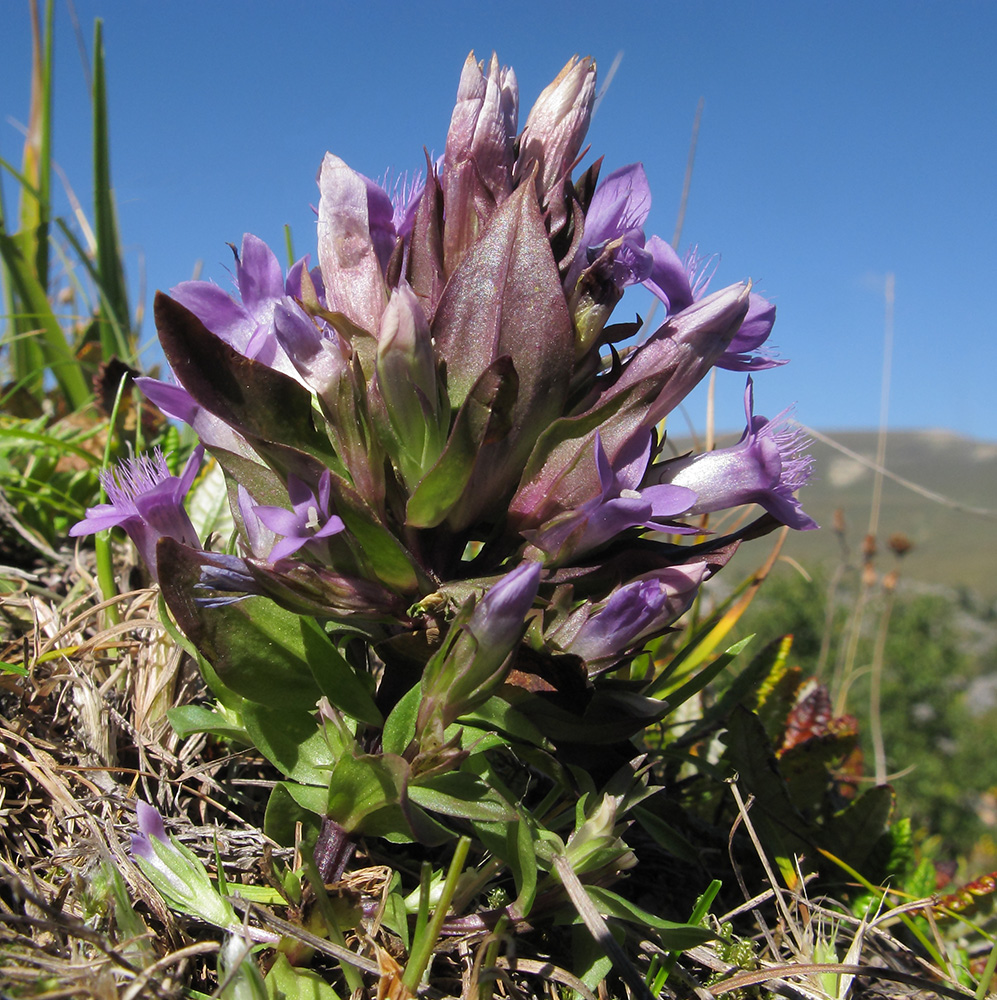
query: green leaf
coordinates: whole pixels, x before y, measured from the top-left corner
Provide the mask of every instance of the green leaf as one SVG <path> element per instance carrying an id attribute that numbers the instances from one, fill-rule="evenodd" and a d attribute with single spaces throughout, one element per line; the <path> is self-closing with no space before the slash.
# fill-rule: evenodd
<path id="1" fill-rule="evenodd" d="M 294 782 L 281 781 L 276 783 L 271 793 L 266 809 L 264 827 L 266 834 L 282 845 L 295 846 L 297 824 L 301 823 L 304 827 L 303 841 L 313 844 L 321 828 L 320 818 L 324 812 L 328 792 L 324 787 L 300 785 Z"/>
<path id="2" fill-rule="evenodd" d="M 519 913 L 524 917 L 528 916 L 536 897 L 538 877 L 538 864 L 535 847 L 536 840 L 533 829 L 534 824 L 530 818 L 522 815 L 517 822 L 510 824 L 507 829 L 507 843 L 506 856 L 516 885 L 517 895 L 514 905 Z"/>
<path id="3" fill-rule="evenodd" d="M 264 982 L 269 1000 L 340 1000 L 339 996 L 321 975 L 308 969 L 292 966 L 285 954 L 279 953 Z"/>
<path id="4" fill-rule="evenodd" d="M 251 596 L 237 602 L 214 607 L 200 606 L 195 599 L 204 555 L 167 537 L 160 540 L 157 552 L 157 562 L 163 594 L 171 612 L 182 630 L 213 668 L 223 683 L 233 691 L 274 711 L 313 711 L 321 694 L 307 663 L 299 616 L 280 607 L 267 598 Z"/>
<path id="5" fill-rule="evenodd" d="M 330 778 L 326 813 L 348 832 L 367 832 L 368 818 L 390 807 L 398 807 L 403 800 L 408 773 L 408 764 L 399 756 L 388 754 L 378 756 L 345 754 L 337 762 Z"/>
<path id="6" fill-rule="evenodd" d="M 174 730 L 181 739 L 197 733 L 209 733 L 221 738 L 248 744 L 250 740 L 245 727 L 217 712 L 200 705 L 183 705 L 167 709 L 167 717 Z"/>
<path id="7" fill-rule="evenodd" d="M 48 300 L 47 291 L 33 272 L 32 263 L 26 260 L 15 239 L 0 229 L 0 252 L 10 283 L 20 300 L 21 308 L 30 318 L 31 327 L 41 334 L 33 341 L 41 346 L 46 365 L 51 371 L 70 408 L 76 410 L 82 409 L 91 399 L 92 394 L 80 367 Z"/>
<path id="8" fill-rule="evenodd" d="M 886 832 L 895 802 L 895 793 L 889 785 L 880 785 L 868 789 L 831 818 L 826 825 L 830 851 L 854 868 L 861 869 Z"/>
<path id="9" fill-rule="evenodd" d="M 632 809 L 632 814 L 646 832 L 661 846 L 681 860 L 691 864 L 701 864 L 701 858 L 693 845 L 677 831 L 651 810 L 644 806 L 637 806 Z"/>
<path id="10" fill-rule="evenodd" d="M 373 679 L 368 675 L 360 676 L 336 648 L 328 636 L 314 620 L 302 616 L 299 620 L 306 661 L 319 688 L 333 706 L 352 718 L 378 728 L 383 725 L 384 720 L 372 697 Z"/>
<path id="11" fill-rule="evenodd" d="M 466 772 L 454 771 L 409 784 L 408 793 L 410 800 L 433 812 L 447 816 L 485 821 L 510 822 L 516 819 L 516 811 L 485 783 L 473 775 Z"/>
<path id="12" fill-rule="evenodd" d="M 737 707 L 730 717 L 727 733 L 721 738 L 727 745 L 726 759 L 739 774 L 742 786 L 756 798 L 750 816 L 762 841 L 772 853 L 782 870 L 792 876 L 794 856 L 814 857 L 813 828 L 800 813 L 790 796 L 787 784 L 782 777 L 770 742 L 758 717 L 743 707 Z"/>
<path id="13" fill-rule="evenodd" d="M 674 922 L 657 917 L 614 892 L 605 888 L 594 886 L 586 886 L 586 892 L 601 914 L 607 917 L 614 917 L 642 927 L 653 928 L 657 933 L 665 949 L 671 951 L 679 951 L 694 947 L 716 938 L 716 934 L 706 928 L 695 925 Z"/>
<path id="14" fill-rule="evenodd" d="M 243 723 L 255 746 L 289 778 L 302 783 L 324 785 L 342 747 L 332 748 L 330 744 L 333 734 L 320 729 L 314 713 L 283 710 L 246 700 L 242 708 Z"/>
<path id="15" fill-rule="evenodd" d="M 466 726 L 490 732 L 496 731 L 514 740 L 527 743 L 537 747 L 549 749 L 550 745 L 548 740 L 540 730 L 523 714 L 515 709 L 502 696 L 493 696 L 473 711 L 461 717 L 459 721 Z"/>
<path id="16" fill-rule="evenodd" d="M 110 171 L 110 145 L 108 123 L 104 55 L 102 36 L 102 21 L 98 18 L 95 22 L 93 81 L 93 144 L 94 228 L 100 296 L 100 337 L 102 356 L 106 360 L 115 355 L 126 361 L 131 361 L 131 351 L 126 332 L 129 325 L 129 310 Z"/>
<path id="17" fill-rule="evenodd" d="M 733 645 L 720 656 L 681 686 L 672 690 L 662 690 L 659 681 L 653 681 L 646 690 L 645 694 L 660 697 L 665 697 L 673 710 L 697 694 L 735 659 L 751 641 L 754 636 L 748 636 Z"/>
<path id="18" fill-rule="evenodd" d="M 421 704 L 421 684 L 415 684 L 396 704 L 385 722 L 382 737 L 382 745 L 385 753 L 402 754 L 415 737 L 416 721 Z"/>

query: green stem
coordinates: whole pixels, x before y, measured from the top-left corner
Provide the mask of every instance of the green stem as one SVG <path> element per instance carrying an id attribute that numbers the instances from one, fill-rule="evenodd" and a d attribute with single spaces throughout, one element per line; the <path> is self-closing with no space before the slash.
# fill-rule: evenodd
<path id="1" fill-rule="evenodd" d="M 418 935 L 414 942 L 412 952 L 403 974 L 402 983 L 410 992 L 415 993 L 429 963 L 433 947 L 438 939 L 455 893 L 459 877 L 464 868 L 470 847 L 470 838 L 463 836 L 457 843 L 447 874 L 442 893 L 432 918 L 424 932 Z"/>
<path id="2" fill-rule="evenodd" d="M 330 940 L 341 947 L 346 948 L 345 939 L 313 858 L 303 859 L 306 873 L 315 894 L 316 902 Z M 362 992 L 364 988 L 363 979 L 359 969 L 347 962 L 339 962 L 343 974 L 352 993 Z"/>

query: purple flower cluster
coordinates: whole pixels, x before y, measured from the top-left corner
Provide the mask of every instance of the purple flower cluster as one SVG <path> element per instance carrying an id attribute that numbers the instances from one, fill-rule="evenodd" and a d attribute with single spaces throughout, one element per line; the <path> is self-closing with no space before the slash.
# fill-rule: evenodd
<path id="1" fill-rule="evenodd" d="M 119 524 L 134 539 L 180 621 L 195 637 L 207 631 L 190 618 L 249 593 L 375 641 L 387 677 L 421 659 L 425 674 L 422 725 L 446 723 L 492 694 L 528 643 L 533 658 L 574 656 L 590 679 L 627 661 L 684 613 L 701 583 L 722 566 L 740 535 L 679 545 L 680 536 L 703 531 L 695 516 L 753 502 L 766 512 L 751 534 L 782 523 L 801 529 L 816 527 L 793 496 L 811 473 L 804 440 L 782 414 L 771 422 L 754 415 L 749 377 L 744 437 L 732 448 L 670 461 L 661 460 L 662 422 L 713 367 L 754 373 L 781 363 L 765 353 L 776 309 L 744 282 L 709 291 L 715 266 L 645 233 L 652 198 L 644 168 L 634 163 L 600 176 L 601 159 L 575 177 L 595 94 L 595 64 L 573 58 L 539 98 L 520 129 L 518 85 L 513 70 L 469 57 L 463 67 L 443 157 L 414 182 L 377 184 L 329 152 L 320 166 L 316 268 L 304 257 L 284 275 L 272 251 L 248 234 L 235 258 L 235 295 L 206 282 L 186 282 L 157 297 L 154 317 L 175 381 L 139 380 L 143 391 L 169 415 L 189 424 L 227 476 L 238 538 L 228 553 L 205 553 L 182 507 L 201 449 L 178 480 L 158 457 L 136 459 L 104 477 L 110 503 L 91 510 L 74 535 Z M 647 287 L 666 308 L 663 323 L 637 343 L 637 324 L 608 322 L 627 288 Z M 178 599 L 200 566 L 199 601 Z"/>

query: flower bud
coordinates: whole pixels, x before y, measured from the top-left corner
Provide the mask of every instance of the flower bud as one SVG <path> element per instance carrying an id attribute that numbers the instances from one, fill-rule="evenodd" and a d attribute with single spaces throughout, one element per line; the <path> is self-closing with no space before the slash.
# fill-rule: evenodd
<path id="1" fill-rule="evenodd" d="M 653 636 L 662 632 L 688 609 L 707 574 L 707 563 L 694 563 L 689 565 L 663 569 L 647 577 L 619 587 L 600 610 L 588 618 L 564 647 L 565 651 L 579 656 L 585 660 L 590 672 L 610 666 Z"/>
<path id="2" fill-rule="evenodd" d="M 203 865 L 192 852 L 173 838 L 167 837 L 161 815 L 156 808 L 138 800 L 136 807 L 138 832 L 131 837 L 131 852 L 138 865 L 171 907 L 222 928 L 239 927 L 239 921 L 230 903 L 222 898 L 211 881 Z"/>
<path id="3" fill-rule="evenodd" d="M 457 634 L 427 664 L 423 677 L 423 696 L 416 730 L 421 731 L 434 722 L 441 722 L 443 727 L 482 703 L 503 680 L 509 655 L 520 641 L 526 628 L 526 617 L 538 592 L 541 563 L 524 562 L 491 586 L 464 621 L 459 615 L 451 627 Z"/>
<path id="4" fill-rule="evenodd" d="M 384 407 L 386 419 L 382 428 L 384 443 L 409 488 L 413 489 L 435 462 L 445 444 L 449 421 L 449 407 L 442 406 L 430 328 L 420 303 L 409 285 L 402 281 L 392 294 L 381 320 L 376 357 L 376 391 Z"/>
<path id="5" fill-rule="evenodd" d="M 518 119 L 518 88 L 515 75 L 511 69 L 499 66 L 497 56 L 493 53 L 486 74 L 472 53 L 467 57 L 462 73 L 447 139 L 442 180 L 447 209 L 444 236 L 444 254 L 447 273 L 451 273 L 464 251 L 480 234 L 492 212 L 512 192 L 513 155 Z"/>
<path id="6" fill-rule="evenodd" d="M 391 224 L 393 208 L 386 194 L 331 153 L 326 153 L 319 176 L 320 199 L 318 210 L 318 256 L 329 310 L 342 313 L 361 328 L 370 332 L 376 331 L 386 302 L 387 292 L 379 250 L 383 257 L 384 227 Z"/>
<path id="7" fill-rule="evenodd" d="M 563 195 L 564 185 L 581 148 L 589 125 L 595 93 L 596 66 L 593 59 L 572 57 L 555 79 L 540 95 L 530 112 L 520 140 L 520 152 L 515 171 L 515 184 L 525 182 L 536 168 L 537 195 L 542 205 L 550 207 L 556 229 L 564 217 Z"/>

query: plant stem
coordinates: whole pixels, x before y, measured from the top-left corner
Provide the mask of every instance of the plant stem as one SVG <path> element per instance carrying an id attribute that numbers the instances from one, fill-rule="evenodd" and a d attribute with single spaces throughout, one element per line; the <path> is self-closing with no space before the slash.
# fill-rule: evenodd
<path id="1" fill-rule="evenodd" d="M 470 848 L 470 838 L 465 836 L 460 838 L 455 848 L 440 898 L 431 920 L 423 933 L 417 934 L 402 980 L 403 985 L 414 994 L 428 966 L 433 947 L 438 939 L 457 886 L 458 879 L 463 870 Z"/>

